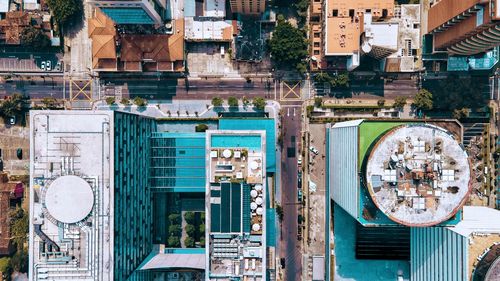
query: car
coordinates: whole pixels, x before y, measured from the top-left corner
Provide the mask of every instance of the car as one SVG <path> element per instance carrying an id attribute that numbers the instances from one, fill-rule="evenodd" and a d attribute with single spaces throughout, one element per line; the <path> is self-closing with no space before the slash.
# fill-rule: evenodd
<path id="1" fill-rule="evenodd" d="M 300 189 L 298 189 L 298 201 L 301 202 L 302 200 L 302 190 Z"/>
<path id="2" fill-rule="evenodd" d="M 52 61 L 48 60 L 46 62 L 46 71 L 51 71 L 51 62 Z"/>
<path id="3" fill-rule="evenodd" d="M 297 163 L 300 168 L 302 164 L 302 156 L 299 156 Z"/>
<path id="4" fill-rule="evenodd" d="M 285 258 L 281 258 L 280 260 L 281 268 L 284 269 L 286 265 L 286 259 Z"/>
<path id="5" fill-rule="evenodd" d="M 4 167 L 4 164 L 2 159 L 0 159 L 0 171 L 3 171 Z"/>
<path id="6" fill-rule="evenodd" d="M 18 159 L 22 160 L 23 155 L 21 147 L 20 149 L 19 147 L 16 151 L 16 155 Z"/>
<path id="7" fill-rule="evenodd" d="M 11 125 L 15 125 L 16 123 L 16 118 L 17 117 L 13 116 L 9 118 L 9 124 Z"/>
<path id="8" fill-rule="evenodd" d="M 43 61 L 41 62 L 41 66 L 40 66 L 42 70 L 44 70 L 45 72 L 46 68 L 46 63 L 47 62 Z"/>
<path id="9" fill-rule="evenodd" d="M 311 146 L 309 148 L 311 152 L 315 154 L 316 155 L 320 154 L 319 153 L 319 152 L 315 147 Z"/>

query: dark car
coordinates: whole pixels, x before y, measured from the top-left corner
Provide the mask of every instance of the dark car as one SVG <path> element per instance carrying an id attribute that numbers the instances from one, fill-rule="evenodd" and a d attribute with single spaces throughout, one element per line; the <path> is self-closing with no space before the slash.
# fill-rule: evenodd
<path id="1" fill-rule="evenodd" d="M 286 265 L 285 262 L 286 261 L 285 258 L 281 258 L 280 260 L 281 268 L 284 269 Z"/>
<path id="2" fill-rule="evenodd" d="M 22 149 L 20 148 L 19 147 L 16 151 L 16 154 L 17 158 L 21 160 L 23 157 Z"/>

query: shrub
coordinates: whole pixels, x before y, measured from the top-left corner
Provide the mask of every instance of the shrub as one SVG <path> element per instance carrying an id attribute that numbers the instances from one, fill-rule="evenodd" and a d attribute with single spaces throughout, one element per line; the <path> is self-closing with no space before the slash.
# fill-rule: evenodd
<path id="1" fill-rule="evenodd" d="M 377 105 L 380 107 L 383 107 L 385 104 L 385 100 L 384 99 L 380 99 L 377 101 Z"/>
<path id="2" fill-rule="evenodd" d="M 147 101 L 144 99 L 139 97 L 135 97 L 133 100 L 133 103 L 138 106 L 141 107 L 145 106 L 147 105 Z"/>
<path id="3" fill-rule="evenodd" d="M 396 97 L 393 105 L 394 107 L 400 109 L 404 107 L 407 103 L 407 101 L 406 97 L 401 96 L 397 96 L 399 97 Z"/>
<path id="4" fill-rule="evenodd" d="M 190 224 L 194 224 L 195 216 L 194 212 L 187 212 L 184 214 L 184 218 L 186 222 L 186 223 Z"/>
<path id="5" fill-rule="evenodd" d="M 174 225 L 170 225 L 168 231 L 169 229 L 169 233 L 174 236 L 179 236 L 181 234 L 182 230 L 181 231 L 181 226 L 177 224 L 172 224 Z"/>
<path id="6" fill-rule="evenodd" d="M 130 104 L 130 100 L 129 99 L 124 97 L 124 98 L 121 99 L 121 103 L 125 105 L 129 105 Z"/>
<path id="7" fill-rule="evenodd" d="M 195 246 L 195 242 L 193 238 L 191 237 L 187 237 L 186 239 L 185 237 L 184 243 L 185 247 L 189 248 L 193 248 Z"/>
<path id="8" fill-rule="evenodd" d="M 205 247 L 205 237 L 202 237 L 200 240 L 200 245 L 201 247 Z"/>
<path id="9" fill-rule="evenodd" d="M 194 237 L 195 232 L 195 228 L 194 225 L 190 224 L 187 224 L 185 228 L 186 234 L 191 237 Z"/>
<path id="10" fill-rule="evenodd" d="M 315 97 L 314 102 L 314 106 L 319 108 L 320 107 L 322 106 L 323 102 L 322 98 L 320 97 Z"/>
<path id="11" fill-rule="evenodd" d="M 202 224 L 200 224 L 199 227 L 199 232 L 201 236 L 202 234 L 202 237 L 205 233 L 205 229 L 206 227 L 204 223 Z"/>
<path id="12" fill-rule="evenodd" d="M 115 98 L 113 97 L 106 97 L 106 98 L 105 100 L 108 105 L 112 105 L 115 104 Z"/>
<path id="13" fill-rule="evenodd" d="M 237 98 L 235 97 L 229 97 L 228 100 L 228 105 L 231 107 L 237 107 L 239 106 L 239 102 Z"/>
<path id="14" fill-rule="evenodd" d="M 212 105 L 215 107 L 221 107 L 223 104 L 223 100 L 219 97 L 214 97 L 212 100 Z"/>
<path id="15" fill-rule="evenodd" d="M 265 108 L 266 102 L 264 98 L 260 97 L 257 97 L 253 99 L 253 106 L 258 110 L 264 110 Z"/>
<path id="16" fill-rule="evenodd" d="M 208 125 L 204 124 L 199 124 L 195 127 L 195 131 L 198 132 L 204 132 L 208 129 Z"/>
<path id="17" fill-rule="evenodd" d="M 180 224 L 181 220 L 180 221 L 181 217 L 179 214 L 172 214 L 168 216 L 168 218 L 171 224 Z"/>
<path id="18" fill-rule="evenodd" d="M 180 241 L 179 237 L 172 236 L 170 237 L 169 237 L 167 242 L 169 247 L 180 247 Z"/>

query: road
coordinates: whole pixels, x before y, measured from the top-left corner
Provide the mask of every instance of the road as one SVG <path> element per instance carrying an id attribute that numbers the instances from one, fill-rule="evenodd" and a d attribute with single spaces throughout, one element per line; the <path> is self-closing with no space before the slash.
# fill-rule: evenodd
<path id="1" fill-rule="evenodd" d="M 285 280 L 290 281 L 301 280 L 302 274 L 302 255 L 300 246 L 301 244 L 297 237 L 298 231 L 298 210 L 299 206 L 297 198 L 297 175 L 298 171 L 297 158 L 299 155 L 299 149 L 301 141 L 301 107 L 285 107 L 283 109 L 282 125 L 283 141 L 283 152 L 281 156 L 282 172 L 281 180 L 282 194 L 281 202 L 284 214 L 281 231 L 282 237 L 280 252 L 280 257 L 285 259 Z"/>

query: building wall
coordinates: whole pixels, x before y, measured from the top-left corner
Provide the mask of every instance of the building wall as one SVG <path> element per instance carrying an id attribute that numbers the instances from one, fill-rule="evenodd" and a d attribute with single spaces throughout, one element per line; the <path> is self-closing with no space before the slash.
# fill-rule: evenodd
<path id="1" fill-rule="evenodd" d="M 457 281 L 461 281 L 468 280 L 468 238 L 457 233 L 445 227 L 426 227 L 422 228 L 411 228 L 411 274 L 410 279 L 413 281 L 432 281 L 436 280 Z"/>
<path id="2" fill-rule="evenodd" d="M 131 114 L 115 112 L 114 140 L 115 150 L 114 165 L 115 213 L 114 222 L 114 266 L 115 271 L 114 280 L 127 280 L 135 270 L 152 251 L 152 203 L 151 192 L 148 186 L 149 150 L 149 138 L 154 129 L 154 120 Z M 135 277 L 128 280 L 141 280 Z"/>
<path id="3" fill-rule="evenodd" d="M 133 9 L 131 8 L 141 9 L 157 24 L 161 24 L 164 16 L 164 12 L 166 7 L 164 1 L 158 0 L 90 0 L 89 2 L 95 7 L 106 8 L 115 8 L 122 9 L 122 8 Z"/>
<path id="4" fill-rule="evenodd" d="M 232 13 L 249 14 L 257 14 L 261 13 L 265 11 L 265 0 L 230 0 L 231 7 Z"/>
<path id="5" fill-rule="evenodd" d="M 330 194 L 333 200 L 354 218 L 358 219 L 358 206 L 360 189 L 358 171 L 358 148 L 359 128 L 357 123 L 349 122 L 345 122 L 351 124 L 345 125 L 336 125 L 331 128 L 329 139 L 330 144 L 329 167 L 329 180 Z"/>
<path id="6" fill-rule="evenodd" d="M 453 0 L 441 0 L 436 4 L 429 9 L 428 20 L 428 27 L 427 31 L 429 32 L 433 30 L 439 26 L 447 22 L 447 21 L 465 11 L 476 4 L 480 2 L 480 0 L 459 0 L 461 1 Z"/>

